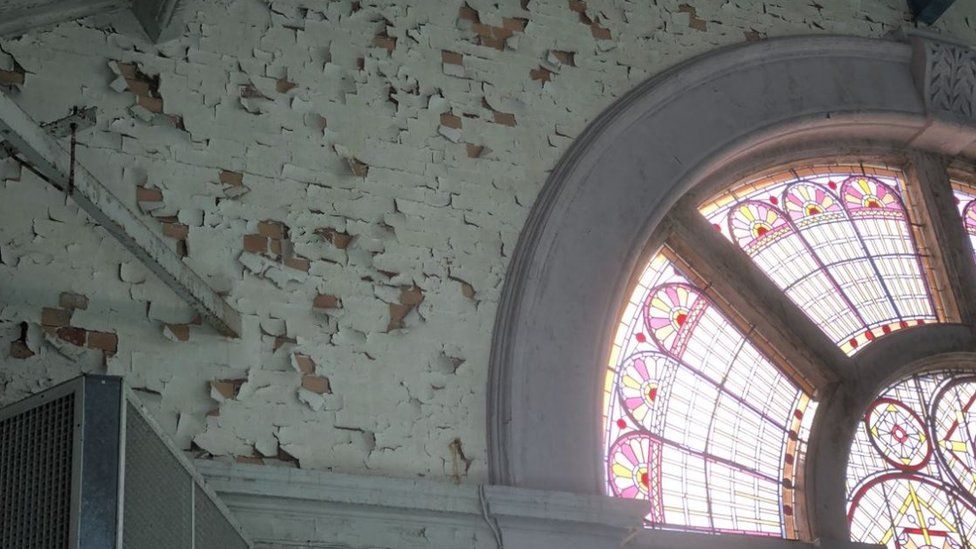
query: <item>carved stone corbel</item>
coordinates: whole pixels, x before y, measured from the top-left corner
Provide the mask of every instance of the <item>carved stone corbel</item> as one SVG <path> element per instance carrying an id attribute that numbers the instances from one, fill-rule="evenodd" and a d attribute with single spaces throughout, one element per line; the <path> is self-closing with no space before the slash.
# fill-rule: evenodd
<path id="1" fill-rule="evenodd" d="M 936 34 L 913 31 L 908 37 L 913 49 L 911 72 L 923 102 L 929 125 L 916 139 L 914 144 L 923 148 L 933 147 L 961 152 L 973 145 L 972 127 L 976 125 L 976 50 L 962 43 L 954 42 Z"/>

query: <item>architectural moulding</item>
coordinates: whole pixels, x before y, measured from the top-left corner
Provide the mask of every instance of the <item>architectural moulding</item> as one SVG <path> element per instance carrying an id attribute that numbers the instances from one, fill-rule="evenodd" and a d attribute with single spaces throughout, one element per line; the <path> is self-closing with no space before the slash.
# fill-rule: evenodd
<path id="1" fill-rule="evenodd" d="M 156 42 L 173 38 L 181 32 L 180 0 L 63 0 L 53 1 L 31 0 L 0 0 L 0 38 L 15 37 L 31 31 L 82 18 L 126 9 L 130 10 L 152 42 Z"/>
<path id="2" fill-rule="evenodd" d="M 902 158 L 976 158 L 976 57 L 964 46 L 913 34 L 901 41 L 832 36 L 784 38 L 719 50 L 679 66 L 649 80 L 615 103 L 586 129 L 552 172 L 527 221 L 510 267 L 496 320 L 490 368 L 488 414 L 490 474 L 493 483 L 529 488 L 589 494 L 602 493 L 603 463 L 600 440 L 606 355 L 633 273 L 663 241 L 664 219 L 684 195 L 698 197 L 749 173 L 741 168 L 762 169 L 806 156 L 812 148 L 825 155 L 847 154 L 857 149 L 897 151 Z M 834 547 L 849 538 L 844 512 L 843 471 L 852 431 L 863 410 L 856 404 L 907 363 L 906 344 L 927 355 L 976 350 L 968 327 L 946 325 L 909 331 L 883 339 L 855 358 L 827 364 L 826 371 L 846 372 L 842 380 L 823 388 L 821 410 L 845 427 L 818 447 L 824 421 L 815 423 L 807 469 L 807 499 L 813 536 Z M 882 357 L 873 370 L 857 369 L 870 351 Z M 824 458 L 827 447 L 837 454 Z M 852 377 L 870 376 L 852 384 Z M 829 483 L 823 475 L 838 475 Z M 958 276 L 973 278 L 971 270 Z"/>
<path id="3" fill-rule="evenodd" d="M 499 486 L 459 485 L 433 481 L 382 478 L 275 467 L 196 461 L 197 467 L 260 548 L 352 549 L 362 547 L 400 549 L 435 547 L 442 549 L 668 549 L 706 549 L 715 546 L 716 536 L 645 530 L 640 525 L 645 511 L 641 502 L 598 496 L 591 496 Z M 722 549 L 813 549 L 819 545 L 767 538 L 722 538 Z M 828 546 L 834 549 L 870 548 L 875 546 L 846 543 Z"/>

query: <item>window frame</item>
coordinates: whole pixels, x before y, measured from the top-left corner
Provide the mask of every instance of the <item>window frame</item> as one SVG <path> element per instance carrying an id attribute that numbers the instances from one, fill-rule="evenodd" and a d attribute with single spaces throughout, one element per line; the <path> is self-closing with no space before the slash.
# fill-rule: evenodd
<path id="1" fill-rule="evenodd" d="M 957 111 L 940 96 L 939 80 L 965 79 L 965 69 L 939 75 L 939 52 L 959 46 L 912 35 L 897 41 L 844 37 L 785 38 L 720 50 L 674 68 L 636 88 L 593 122 L 553 170 L 528 219 L 512 259 L 496 317 L 488 379 L 489 474 L 493 483 L 602 495 L 601 427 L 604 364 L 620 313 L 641 268 L 674 231 L 695 218 L 668 216 L 683 204 L 693 204 L 698 219 L 697 205 L 718 189 L 775 166 L 834 158 L 879 159 L 905 165 L 906 177 L 937 178 L 947 173 L 948 158 L 976 158 L 976 109 Z M 811 433 L 804 479 L 810 538 L 848 543 L 844 483 L 847 453 L 860 415 L 887 383 L 928 361 L 952 357 L 976 365 L 976 298 L 976 269 L 970 248 L 966 260 L 933 258 L 946 264 L 947 316 L 957 315 L 963 324 L 932 324 L 893 333 L 847 359 L 835 346 L 804 346 L 785 361 L 813 366 L 800 368 L 820 403 Z M 801 324 L 766 338 L 778 349 L 791 348 L 782 342 L 827 340 L 815 326 Z M 918 225 L 940 243 L 955 239 L 951 222 L 935 216 L 935 221 Z M 778 292 L 762 296 L 767 302 L 744 317 L 752 325 L 763 311 L 787 308 L 788 299 Z M 920 208 L 944 212 L 945 193 L 919 197 Z M 722 252 L 720 267 L 748 265 L 748 258 Z M 768 102 L 742 102 L 758 93 L 770 93 Z M 766 275 L 753 273 L 746 277 L 759 286 Z M 870 92 L 873 86 L 885 88 L 883 95 Z M 711 280 L 717 295 L 728 296 Z M 729 303 L 742 314 L 742 304 Z"/>

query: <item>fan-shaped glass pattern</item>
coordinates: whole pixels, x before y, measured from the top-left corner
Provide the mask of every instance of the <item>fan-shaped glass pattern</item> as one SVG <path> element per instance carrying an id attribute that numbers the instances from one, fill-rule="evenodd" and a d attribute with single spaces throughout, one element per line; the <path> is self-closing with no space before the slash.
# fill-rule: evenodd
<path id="1" fill-rule="evenodd" d="M 937 321 L 935 310 L 901 193 L 901 184 L 895 172 L 879 170 L 861 171 L 830 169 L 788 174 L 735 188 L 702 207 L 702 212 L 720 232 L 746 253 L 846 354 L 852 355 L 875 339 L 899 329 Z"/>
<path id="2" fill-rule="evenodd" d="M 813 407 L 809 397 L 800 390 L 664 256 L 658 255 L 648 265 L 630 299 L 616 336 L 605 384 L 605 443 L 607 491 L 614 496 L 647 500 L 647 525 L 651 527 L 797 538 L 795 477 L 803 454 Z"/>
<path id="3" fill-rule="evenodd" d="M 914 376 L 890 387 L 870 406 L 858 429 L 851 449 L 847 477 L 848 518 L 853 540 L 886 545 L 892 548 L 928 547 L 937 548 L 955 548 L 976 547 L 976 378 L 974 374 L 941 372 Z"/>

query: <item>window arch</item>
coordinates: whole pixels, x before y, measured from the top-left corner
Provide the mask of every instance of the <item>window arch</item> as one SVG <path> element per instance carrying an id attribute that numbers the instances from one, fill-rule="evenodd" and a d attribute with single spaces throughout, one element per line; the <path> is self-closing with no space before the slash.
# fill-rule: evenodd
<path id="1" fill-rule="evenodd" d="M 849 459 L 847 474 L 848 519 L 853 540 L 897 547 L 970 547 L 976 544 L 976 376 L 975 372 L 940 371 L 913 375 L 889 387 L 872 402 L 856 432 Z"/>
<path id="2" fill-rule="evenodd" d="M 779 39 L 710 53 L 645 83 L 613 105 L 588 128 L 552 172 L 525 225 L 514 252 L 497 313 L 490 366 L 488 410 L 490 475 L 493 483 L 603 495 L 611 490 L 606 459 L 620 418 L 630 422 L 626 429 L 660 435 L 666 424 L 650 422 L 666 393 L 640 380 L 652 405 L 632 401 L 630 410 L 609 411 L 616 387 L 606 374 L 611 344 L 622 346 L 617 327 L 625 308 L 637 327 L 640 298 L 627 300 L 647 266 L 661 255 L 680 278 L 669 283 L 692 287 L 699 300 L 721 316 L 798 393 L 811 398 L 803 419 L 811 424 L 798 432 L 794 471 L 782 467 L 768 477 L 796 478 L 792 496 L 778 492 L 777 528 L 736 517 L 731 525 L 710 515 L 691 529 L 709 532 L 745 532 L 831 542 L 848 541 L 846 463 L 862 412 L 896 377 L 911 374 L 920 358 L 976 351 L 976 265 L 960 211 L 946 185 L 911 185 L 912 181 L 947 181 L 946 158 L 976 158 L 975 99 L 945 95 L 976 69 L 969 49 L 911 35 L 898 42 L 834 36 Z M 880 208 L 893 235 L 909 233 L 915 252 L 901 246 L 883 260 L 861 240 L 862 255 L 847 258 L 884 278 L 914 255 L 920 266 L 898 271 L 905 286 L 883 288 L 877 281 L 864 303 L 877 305 L 844 333 L 823 331 L 812 317 L 846 310 L 837 306 L 807 312 L 727 234 L 720 235 L 699 209 L 735 181 L 743 181 L 771 165 L 808 166 L 827 156 L 850 168 L 889 167 L 895 174 L 864 172 L 900 194 L 901 208 Z M 639 521 L 664 515 L 664 528 L 682 529 L 692 518 L 669 521 L 665 503 L 652 510 L 648 500 L 617 500 L 612 505 Z M 665 342 L 666 351 L 643 367 L 655 373 L 691 371 Z M 856 228 L 873 221 L 837 193 L 842 221 Z M 718 462 L 720 445 L 706 436 L 694 456 Z M 819 272 L 845 290 L 842 268 L 828 262 Z M 789 216 L 780 193 L 777 206 L 796 234 L 812 228 Z M 645 434 L 632 449 L 655 457 L 657 448 Z M 668 533 L 652 529 L 633 534 L 667 545 Z M 793 497 L 795 524 L 787 528 L 783 504 Z M 629 490 L 639 492 L 644 472 L 637 467 Z M 717 536 L 698 536 L 696 545 L 718 546 Z M 967 250 L 965 264 L 944 250 Z M 815 176 L 797 171 L 795 182 Z M 946 208 L 951 209 L 957 225 L 951 226 Z M 816 258 L 817 247 L 802 248 Z M 645 333 L 645 345 L 658 343 Z M 845 350 L 852 336 L 862 338 Z M 976 363 L 971 353 L 963 366 Z"/>
<path id="3" fill-rule="evenodd" d="M 712 299 L 702 293 L 712 285 L 707 256 L 682 257 L 681 233 L 690 224 L 677 221 L 661 251 L 653 255 L 642 273 L 621 316 L 608 361 L 604 400 L 604 442 L 607 494 L 647 501 L 646 527 L 804 539 L 809 536 L 803 511 L 802 472 L 816 400 L 786 357 L 772 358 L 759 347 L 783 345 L 784 341 L 760 341 L 771 327 L 740 319 L 725 294 L 738 291 L 726 285 Z M 934 288 L 939 266 L 920 253 L 915 228 L 932 222 L 910 216 L 907 197 L 912 187 L 933 183 L 916 179 L 909 183 L 897 167 L 859 163 L 799 164 L 733 185 L 694 208 L 729 249 L 734 247 L 758 268 L 773 285 L 744 290 L 754 298 L 760 291 L 783 292 L 796 307 L 794 319 L 801 313 L 848 357 L 901 330 L 952 320 L 935 304 L 944 300 Z M 867 500 L 851 500 L 852 537 L 857 540 L 887 543 L 877 532 L 886 519 L 874 519 L 868 531 L 860 532 L 865 512 L 875 518 L 880 490 L 873 484 Z M 959 512 L 946 521 L 967 521 L 968 499 L 963 498 Z M 964 216 L 969 204 L 960 203 L 959 233 L 970 228 Z M 933 492 L 937 484 L 916 474 L 910 482 L 923 482 Z M 699 232 L 690 246 L 701 245 L 709 235 Z M 962 532 L 959 543 L 976 543 Z M 688 209 L 693 202 L 684 201 L 675 210 Z M 697 285 L 691 281 L 686 273 L 698 273 Z M 855 439 L 854 454 L 864 452 Z M 956 184 L 956 197 L 967 191 Z"/>

